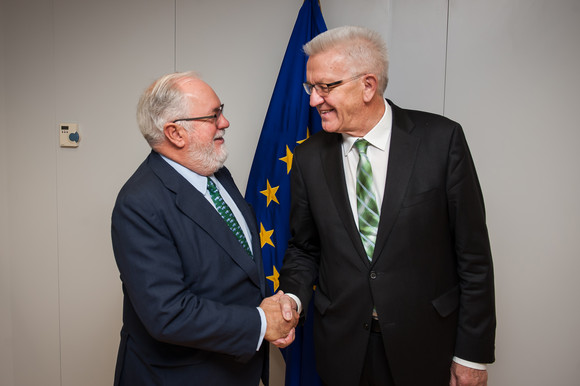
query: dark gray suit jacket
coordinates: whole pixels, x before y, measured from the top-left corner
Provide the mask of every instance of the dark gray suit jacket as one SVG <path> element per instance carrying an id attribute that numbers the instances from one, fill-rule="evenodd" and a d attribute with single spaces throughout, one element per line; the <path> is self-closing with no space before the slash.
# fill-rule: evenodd
<path id="1" fill-rule="evenodd" d="M 317 366 L 321 379 L 331 385 L 357 385 L 360 378 L 368 341 L 373 305 L 378 312 L 384 344 L 395 383 L 402 386 L 448 385 L 452 355 L 475 362 L 489 363 L 494 361 L 495 316 L 493 272 L 482 194 L 469 150 L 460 125 L 438 115 L 401 109 L 389 102 L 393 110 L 393 122 L 386 184 L 376 245 L 372 262 L 368 261 L 350 208 L 344 176 L 340 135 L 320 132 L 295 149 L 292 171 L 291 238 L 280 277 L 280 290 L 298 295 L 307 310 L 313 284 L 317 284 L 314 300 L 314 331 Z"/>

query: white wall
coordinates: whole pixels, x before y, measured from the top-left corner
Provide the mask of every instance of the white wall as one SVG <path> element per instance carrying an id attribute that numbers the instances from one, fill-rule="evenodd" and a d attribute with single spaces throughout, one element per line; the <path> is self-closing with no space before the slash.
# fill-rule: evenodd
<path id="1" fill-rule="evenodd" d="M 243 192 L 255 147 L 290 33 L 302 1 L 272 0 L 100 0 L 0 0 L 0 327 L 0 384 L 8 386 L 111 385 L 121 322 L 121 291 L 109 238 L 110 211 L 119 188 L 149 151 L 135 124 L 134 113 L 138 95 L 156 76 L 176 70 L 196 69 L 213 86 L 224 103 L 231 126 L 226 136 L 231 155 L 227 163 Z M 580 308 L 576 299 L 580 285 L 572 274 L 580 268 L 577 238 L 579 227 L 580 157 L 576 149 L 580 136 L 573 111 L 580 102 L 580 78 L 576 68 L 579 61 L 580 3 L 576 0 L 493 0 L 469 2 L 446 0 L 320 0 L 328 28 L 346 24 L 366 25 L 381 32 L 389 43 L 391 58 L 390 81 L 387 96 L 403 107 L 418 108 L 447 115 L 463 124 L 477 165 L 486 200 L 495 263 L 498 313 L 497 363 L 490 367 L 490 385 L 574 385 L 580 358 L 580 335 L 574 330 L 580 323 Z M 58 147 L 57 124 L 74 121 L 80 125 L 81 143 L 77 150 Z M 282 364 L 278 356 L 273 362 L 273 386 L 282 385 Z"/>
<path id="2" fill-rule="evenodd" d="M 7 196 L 8 188 L 7 168 L 6 123 L 6 105 L 4 92 L 0 92 L 0 208 L 0 385 L 13 385 L 14 381 L 13 372 L 12 349 L 11 300 L 10 281 L 10 261 L 7 248 L 1 246 L 6 246 L 8 241 L 8 219 L 6 215 L 7 207 Z M 0 60 L 0 90 L 5 90 L 4 73 L 4 60 Z M 4 59 L 4 29 L 0 27 L 0 58 Z M 0 15 L 4 15 L 4 3 L 0 1 Z"/>
<path id="3" fill-rule="evenodd" d="M 580 171 L 580 129 L 576 116 L 580 100 L 580 76 L 577 71 L 580 60 L 580 2 L 576 0 L 534 1 L 493 0 L 482 2 L 451 1 L 449 47 L 445 114 L 463 122 L 477 165 L 487 204 L 488 220 L 495 263 L 498 320 L 497 341 L 497 364 L 492 367 L 490 378 L 495 385 L 579 385 L 577 370 L 580 364 L 580 303 L 577 299 L 580 289 L 577 273 L 580 267 Z"/>
<path id="4" fill-rule="evenodd" d="M 9 258 L 11 325 L 13 376 L 15 385 L 29 385 L 38 384 L 57 385 L 60 377 L 59 306 L 58 300 L 59 268 L 56 228 L 57 224 L 56 187 L 55 138 L 53 129 L 55 96 L 51 93 L 53 81 L 53 60 L 51 3 L 45 0 L 36 2 L 32 8 L 25 3 L 4 2 L 2 26 L 5 39 L 3 56 L 4 68 L 4 87 L 2 91 L 5 102 L 4 137 L 6 150 L 7 202 L 3 209 L 8 226 L 6 241 L 2 248 Z"/>

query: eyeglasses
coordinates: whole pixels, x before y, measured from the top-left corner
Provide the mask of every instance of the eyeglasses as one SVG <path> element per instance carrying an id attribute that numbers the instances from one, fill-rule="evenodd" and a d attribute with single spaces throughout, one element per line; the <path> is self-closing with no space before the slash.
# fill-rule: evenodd
<path id="1" fill-rule="evenodd" d="M 312 90 L 315 89 L 318 95 L 323 96 L 327 96 L 331 90 L 335 88 L 345 84 L 351 81 L 360 78 L 366 74 L 360 74 L 353 77 L 349 78 L 345 80 L 341 80 L 330 83 L 319 83 L 313 84 L 306 82 L 303 83 L 303 86 L 307 94 L 310 95 L 312 94 Z"/>
<path id="2" fill-rule="evenodd" d="M 193 121 L 204 120 L 213 119 L 216 121 L 220 118 L 223 113 L 224 105 L 225 104 L 221 104 L 215 111 L 217 111 L 212 115 L 204 116 L 200 117 L 188 118 L 177 119 L 173 121 L 172 122 L 172 123 L 176 123 L 180 121 Z"/>

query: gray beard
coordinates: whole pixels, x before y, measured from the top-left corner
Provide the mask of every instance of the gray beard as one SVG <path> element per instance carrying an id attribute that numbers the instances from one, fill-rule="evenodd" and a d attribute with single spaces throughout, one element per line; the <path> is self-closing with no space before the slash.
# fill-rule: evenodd
<path id="1" fill-rule="evenodd" d="M 213 174 L 223 166 L 228 156 L 228 153 L 225 142 L 217 152 L 212 144 L 207 145 L 203 144 L 192 144 L 189 149 L 188 156 L 191 165 L 195 165 L 198 172 L 198 174 L 209 175 Z"/>

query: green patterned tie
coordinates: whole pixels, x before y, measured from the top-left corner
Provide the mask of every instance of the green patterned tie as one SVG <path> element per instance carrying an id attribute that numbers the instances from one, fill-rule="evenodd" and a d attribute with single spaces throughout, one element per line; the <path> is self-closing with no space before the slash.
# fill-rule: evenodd
<path id="1" fill-rule="evenodd" d="M 208 177 L 207 180 L 207 186 L 211 197 L 215 205 L 217 210 L 228 226 L 232 231 L 240 243 L 249 255 L 252 256 L 252 253 L 249 247 L 248 243 L 240 226 L 230 208 L 224 200 L 220 194 L 218 189 L 214 182 Z"/>
<path id="2" fill-rule="evenodd" d="M 368 259 L 372 260 L 376 239 L 380 216 L 376 198 L 373 192 L 372 187 L 373 180 L 371 164 L 366 153 L 369 143 L 363 139 L 358 139 L 354 145 L 359 153 L 359 161 L 357 167 L 357 182 L 356 186 L 357 208 L 359 223 L 359 231 Z"/>

